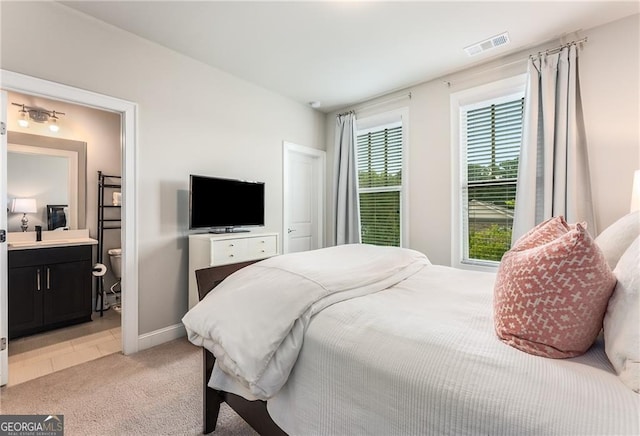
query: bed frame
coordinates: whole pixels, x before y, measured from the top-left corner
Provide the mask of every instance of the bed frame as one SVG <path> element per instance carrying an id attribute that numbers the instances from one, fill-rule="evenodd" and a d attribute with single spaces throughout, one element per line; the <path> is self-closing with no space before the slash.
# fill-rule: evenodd
<path id="1" fill-rule="evenodd" d="M 251 401 L 234 394 L 213 389 L 207 386 L 208 381 L 211 375 L 215 361 L 215 356 L 203 347 L 203 433 L 208 434 L 215 430 L 221 402 L 225 402 L 253 428 L 261 435 L 286 436 L 285 432 L 277 426 L 268 413 L 265 401 Z M 202 269 L 195 271 L 200 301 L 221 282 L 228 276 L 234 272 L 257 261 L 249 261 L 240 263 Z"/>

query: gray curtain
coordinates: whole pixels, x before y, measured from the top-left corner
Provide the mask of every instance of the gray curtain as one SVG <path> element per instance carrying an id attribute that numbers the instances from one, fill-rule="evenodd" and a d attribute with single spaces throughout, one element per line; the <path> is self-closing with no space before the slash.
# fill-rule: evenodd
<path id="1" fill-rule="evenodd" d="M 528 67 L 528 81 L 525 96 L 524 123 L 512 237 L 513 242 L 543 220 L 560 215 L 564 216 L 569 223 L 586 221 L 588 230 L 593 236 L 597 235 L 593 209 L 588 160 L 578 76 L 577 49 L 575 45 L 561 49 L 559 53 L 540 56 L 530 59 Z"/>
<path id="2" fill-rule="evenodd" d="M 335 137 L 334 186 L 334 219 L 335 245 L 360 243 L 360 220 L 357 179 L 357 166 L 355 150 L 355 116 L 353 112 L 338 115 L 336 119 Z"/>

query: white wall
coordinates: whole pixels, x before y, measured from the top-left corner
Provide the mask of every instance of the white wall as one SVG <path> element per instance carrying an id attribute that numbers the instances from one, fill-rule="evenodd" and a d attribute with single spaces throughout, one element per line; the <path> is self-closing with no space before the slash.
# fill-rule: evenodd
<path id="1" fill-rule="evenodd" d="M 1 21 L 1 68 L 97 92 L 135 102 L 139 104 L 137 161 L 139 272 L 139 333 L 143 334 L 179 323 L 187 308 L 187 274 L 188 176 L 192 173 L 258 180 L 266 182 L 266 231 L 282 232 L 282 140 L 288 141 L 324 150 L 324 115 L 305 106 L 69 9 L 57 3 L 43 2 L 3 2 Z M 55 35 L 56 51 L 43 42 L 52 39 Z"/>
<path id="2" fill-rule="evenodd" d="M 640 168 L 639 81 L 640 73 L 639 14 L 583 32 L 579 36 L 588 36 L 588 41 L 579 55 L 579 69 L 597 223 L 600 231 L 629 210 L 633 171 Z M 451 227 L 452 219 L 450 109 L 450 94 L 456 92 L 526 72 L 526 60 L 529 54 L 559 45 L 560 41 L 555 41 L 493 62 L 407 89 L 413 94 L 411 100 L 376 106 L 375 111 L 405 106 L 409 106 L 409 163 L 410 247 L 426 253 L 433 263 L 449 265 L 451 261 Z M 327 117 L 327 146 L 328 162 L 332 163 L 335 117 L 334 112 Z M 365 111 L 355 111 L 359 117 L 369 115 L 374 109 Z M 333 231 L 332 220 L 328 219 L 328 234 Z M 333 208 L 329 195 L 328 211 Z M 445 85 L 444 80 L 451 82 L 451 86 Z"/>
<path id="3" fill-rule="evenodd" d="M 590 162 L 592 170 L 592 187 L 596 210 L 596 221 L 600 231 L 618 218 L 629 211 L 634 169 L 640 169 L 640 14 L 595 29 L 585 33 L 589 40 L 580 58 L 579 70 Z"/>

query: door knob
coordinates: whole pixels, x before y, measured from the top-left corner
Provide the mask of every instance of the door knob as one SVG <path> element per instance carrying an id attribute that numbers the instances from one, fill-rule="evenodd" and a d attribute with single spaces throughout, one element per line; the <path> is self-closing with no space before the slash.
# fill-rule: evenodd
<path id="1" fill-rule="evenodd" d="M 289 228 L 288 231 L 288 233 L 291 233 L 297 230 Z"/>

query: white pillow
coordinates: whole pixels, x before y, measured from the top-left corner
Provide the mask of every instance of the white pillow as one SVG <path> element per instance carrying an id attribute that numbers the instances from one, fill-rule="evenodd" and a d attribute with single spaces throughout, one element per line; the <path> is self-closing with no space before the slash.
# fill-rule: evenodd
<path id="1" fill-rule="evenodd" d="M 622 256 L 614 271 L 618 281 L 609 302 L 603 325 L 604 329 L 605 349 L 607 355 L 621 380 L 634 391 L 640 393 L 640 238 L 638 236 Z"/>
<path id="2" fill-rule="evenodd" d="M 640 233 L 640 210 L 630 213 L 619 219 L 604 230 L 595 238 L 595 241 L 602 251 L 611 269 L 615 268 L 620 258 L 633 241 Z"/>

